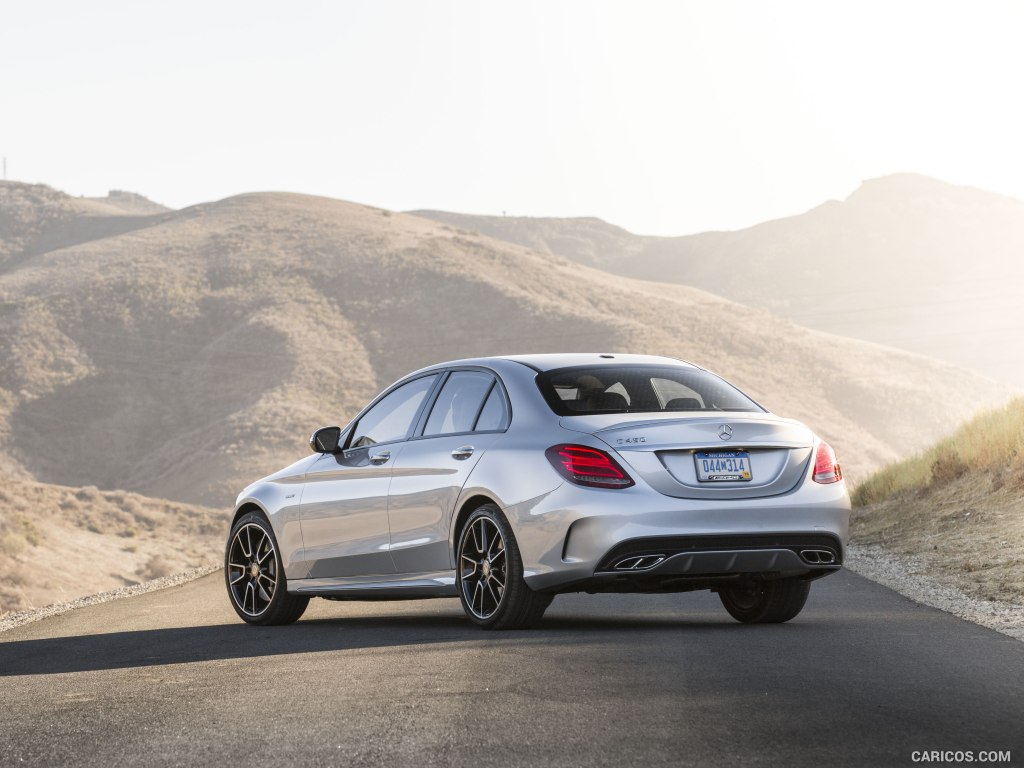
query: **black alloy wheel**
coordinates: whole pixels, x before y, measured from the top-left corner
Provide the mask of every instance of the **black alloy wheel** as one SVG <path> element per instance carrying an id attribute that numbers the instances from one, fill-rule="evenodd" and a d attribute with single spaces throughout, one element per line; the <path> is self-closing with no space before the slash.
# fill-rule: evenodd
<path id="1" fill-rule="evenodd" d="M 498 507 L 492 504 L 485 504 L 474 511 L 464 523 L 458 540 L 457 555 L 457 582 L 461 601 L 469 619 L 482 628 L 503 630 L 527 628 L 537 623 L 552 600 L 554 596 L 533 591 L 524 580 L 522 560 L 510 526 Z"/>
<path id="2" fill-rule="evenodd" d="M 225 579 L 232 606 L 240 617 L 248 623 L 258 625 L 276 625 L 293 623 L 303 614 L 310 598 L 288 594 L 285 575 L 272 528 L 266 518 L 259 512 L 249 512 L 238 519 L 231 530 L 225 557 Z"/>

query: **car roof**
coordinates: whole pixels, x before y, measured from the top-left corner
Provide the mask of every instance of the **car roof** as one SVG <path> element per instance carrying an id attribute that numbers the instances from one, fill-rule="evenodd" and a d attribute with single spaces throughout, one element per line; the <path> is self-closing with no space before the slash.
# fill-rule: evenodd
<path id="1" fill-rule="evenodd" d="M 452 361 L 429 366 L 431 369 L 465 365 L 488 365 L 500 360 L 518 363 L 542 372 L 559 368 L 578 366 L 651 365 L 668 365 L 684 367 L 697 367 L 690 363 L 675 358 L 651 355 L 593 352 L 595 353 L 557 353 L 514 355 L 505 355 L 482 358 L 474 358 Z"/>
<path id="2" fill-rule="evenodd" d="M 693 367 L 690 363 L 674 358 L 651 355 L 612 353 L 557 353 L 549 354 L 515 355 L 502 358 L 520 363 L 541 371 L 545 371 L 560 368 L 578 366 L 651 365 L 665 365 Z"/>

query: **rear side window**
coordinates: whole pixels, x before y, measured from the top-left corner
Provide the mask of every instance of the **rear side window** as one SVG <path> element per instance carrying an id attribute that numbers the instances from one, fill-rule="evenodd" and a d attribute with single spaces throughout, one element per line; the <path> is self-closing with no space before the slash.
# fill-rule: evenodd
<path id="1" fill-rule="evenodd" d="M 437 378 L 435 374 L 418 378 L 399 387 L 388 394 L 375 405 L 361 418 L 356 426 L 350 446 L 354 448 L 406 439 L 422 403 Z"/>
<path id="2" fill-rule="evenodd" d="M 475 426 L 475 431 L 492 431 L 504 429 L 508 422 L 508 415 L 505 397 L 500 386 L 495 383 L 489 394 Z"/>
<path id="3" fill-rule="evenodd" d="M 720 411 L 763 412 L 762 408 L 737 389 L 720 378 L 703 370 L 678 366 L 646 366 L 625 365 L 563 368 L 542 373 L 537 378 L 538 385 L 547 402 L 554 412 L 562 416 L 607 413 L 686 412 L 711 412 Z"/>
<path id="4" fill-rule="evenodd" d="M 431 436 L 469 432 L 473 431 L 485 401 L 494 384 L 493 375 L 475 371 L 456 371 L 451 374 L 439 393 L 424 430 L 424 436 Z"/>

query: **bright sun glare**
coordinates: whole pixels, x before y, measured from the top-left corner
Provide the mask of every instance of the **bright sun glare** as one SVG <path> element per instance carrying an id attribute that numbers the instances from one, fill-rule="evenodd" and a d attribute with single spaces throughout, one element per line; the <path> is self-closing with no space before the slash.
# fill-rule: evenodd
<path id="1" fill-rule="evenodd" d="M 0 67 L 3 76 L 1 154 L 7 157 L 9 178 L 47 183 L 76 194 L 104 194 L 109 187 L 136 190 L 173 207 L 256 189 L 284 189 L 340 197 L 395 209 L 429 207 L 480 213 L 534 215 L 596 215 L 641 233 L 666 234 L 745 226 L 848 195 L 865 178 L 908 170 L 1024 198 L 1024 107 L 1015 82 L 1024 68 L 1024 9 L 1019 3 L 777 3 L 573 2 L 321 3 L 283 7 L 275 3 L 214 4 L 189 1 L 157 18 L 148 3 L 22 3 L 6 8 Z"/>

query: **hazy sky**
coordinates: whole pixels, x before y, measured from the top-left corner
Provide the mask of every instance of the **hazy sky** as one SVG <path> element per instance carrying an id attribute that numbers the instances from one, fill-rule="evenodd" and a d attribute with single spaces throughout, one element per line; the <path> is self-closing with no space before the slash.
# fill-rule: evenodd
<path id="1" fill-rule="evenodd" d="M 735 228 L 807 209 L 827 198 L 844 198 L 865 178 L 900 171 L 915 171 L 1024 198 L 1024 4 L 1017 2 L 686 3 L 682 2 L 423 2 L 52 2 L 5 2 L 0 23 L 0 154 L 8 158 L 8 178 L 43 182 L 76 194 L 98 195 L 112 188 L 135 190 L 175 207 L 247 191 L 281 189 L 328 195 L 395 209 L 422 207 L 515 215 L 596 215 L 641 233 L 678 234 L 713 228 Z"/>

